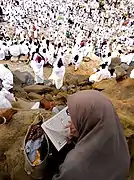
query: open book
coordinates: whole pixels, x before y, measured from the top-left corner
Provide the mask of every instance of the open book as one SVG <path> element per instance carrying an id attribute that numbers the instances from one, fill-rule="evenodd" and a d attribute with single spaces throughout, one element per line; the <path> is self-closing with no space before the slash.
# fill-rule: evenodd
<path id="1" fill-rule="evenodd" d="M 65 127 L 69 124 L 70 118 L 70 117 L 67 112 L 68 108 L 69 107 L 65 107 L 64 109 L 54 116 L 42 124 L 42 127 L 43 129 L 58 151 L 60 151 L 64 146 L 67 142 L 66 139 L 70 132 L 70 129 Z"/>

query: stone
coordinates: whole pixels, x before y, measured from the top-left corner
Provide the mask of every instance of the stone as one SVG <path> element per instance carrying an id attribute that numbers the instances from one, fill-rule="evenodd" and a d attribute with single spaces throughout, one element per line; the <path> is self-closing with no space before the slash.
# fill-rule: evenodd
<path id="1" fill-rule="evenodd" d="M 90 84 L 89 83 L 88 78 L 89 80 L 89 75 L 77 75 L 78 81 L 78 86 L 82 86 Z"/>
<path id="2" fill-rule="evenodd" d="M 34 79 L 32 75 L 28 72 L 21 72 L 18 70 L 17 70 L 13 72 L 14 78 L 14 85 L 23 85 L 21 86 L 26 85 L 30 85 L 34 84 Z"/>
<path id="3" fill-rule="evenodd" d="M 20 98 L 22 98 L 27 99 L 28 97 L 28 93 L 22 90 L 20 91 L 16 91 L 16 89 L 14 89 L 15 97 Z"/>
<path id="4" fill-rule="evenodd" d="M 34 102 L 29 102 L 28 100 L 21 98 L 17 98 L 17 101 L 12 103 L 13 108 L 21 109 L 25 109 L 30 110 L 34 104 Z"/>
<path id="5" fill-rule="evenodd" d="M 55 89 L 53 88 L 48 86 L 40 85 L 30 85 L 32 86 L 28 86 L 24 87 L 24 90 L 29 93 L 32 92 L 39 94 L 41 94 L 51 92 Z"/>
<path id="6" fill-rule="evenodd" d="M 77 86 L 78 85 L 84 85 L 88 83 L 88 81 L 89 75 L 75 75 L 67 73 L 65 77 L 65 83 L 63 84 L 68 85 L 70 86 L 71 85 Z"/>
<path id="7" fill-rule="evenodd" d="M 126 63 L 121 63 L 120 67 L 126 71 L 130 68 L 129 67 Z"/>
<path id="8" fill-rule="evenodd" d="M 109 69 L 115 69 L 115 67 L 120 65 L 121 63 L 121 59 L 118 57 L 113 58 L 111 59 L 111 63 L 109 67 Z"/>
<path id="9" fill-rule="evenodd" d="M 107 80 L 103 80 L 99 82 L 95 82 L 92 86 L 93 89 L 102 91 L 103 90 L 108 88 L 110 88 L 110 91 L 112 89 L 113 86 L 116 86 L 117 84 L 116 80 L 115 79 L 107 79 Z M 111 87 L 111 88 L 110 87 Z"/>
<path id="10" fill-rule="evenodd" d="M 68 94 L 67 94 L 63 92 L 60 92 L 56 95 L 58 96 L 54 96 L 56 97 L 54 98 L 56 103 L 59 105 L 63 105 L 67 103 L 67 100 Z"/>
<path id="11" fill-rule="evenodd" d="M 31 91 L 28 95 L 28 98 L 32 100 L 38 100 L 36 99 L 40 100 L 42 96 L 36 93 L 32 92 Z"/>
<path id="12" fill-rule="evenodd" d="M 67 85 L 77 85 L 78 84 L 78 80 L 77 76 L 73 75 L 74 74 L 67 73 L 65 76 L 64 84 Z"/>
<path id="13" fill-rule="evenodd" d="M 115 68 L 116 80 L 121 80 L 125 78 L 126 78 L 127 72 L 120 66 L 116 66 Z"/>

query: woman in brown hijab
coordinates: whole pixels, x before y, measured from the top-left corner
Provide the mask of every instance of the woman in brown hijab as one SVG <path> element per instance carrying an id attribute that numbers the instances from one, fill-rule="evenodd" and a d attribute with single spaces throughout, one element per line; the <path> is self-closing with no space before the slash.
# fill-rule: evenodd
<path id="1" fill-rule="evenodd" d="M 77 133 L 78 140 L 74 149 L 68 153 L 64 162 L 61 166 L 59 174 L 53 177 L 53 180 L 126 180 L 129 171 L 130 159 L 127 144 L 123 133 L 123 129 L 121 125 L 117 114 L 110 100 L 105 97 L 104 95 L 97 91 L 82 91 L 72 95 L 68 99 L 68 104 L 70 116 Z"/>

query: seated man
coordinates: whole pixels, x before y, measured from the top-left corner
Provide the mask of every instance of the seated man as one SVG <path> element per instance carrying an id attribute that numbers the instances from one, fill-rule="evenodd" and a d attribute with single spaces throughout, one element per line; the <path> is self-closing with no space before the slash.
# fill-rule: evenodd
<path id="1" fill-rule="evenodd" d="M 11 61 L 15 62 L 19 60 L 18 59 L 21 53 L 20 51 L 20 47 L 17 43 L 16 41 L 14 44 L 10 46 L 10 54 L 12 55 L 11 60 Z"/>

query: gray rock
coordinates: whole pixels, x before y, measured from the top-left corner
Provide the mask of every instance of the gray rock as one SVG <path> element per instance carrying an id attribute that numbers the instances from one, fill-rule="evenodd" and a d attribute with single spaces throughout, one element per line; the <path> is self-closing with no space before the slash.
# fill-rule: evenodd
<path id="1" fill-rule="evenodd" d="M 28 95 L 28 96 L 31 100 L 35 100 L 39 99 L 40 100 L 41 99 L 41 95 L 38 94 L 33 92 L 30 92 Z"/>
<path id="2" fill-rule="evenodd" d="M 32 86 L 28 86 L 24 87 L 24 90 L 29 93 L 32 92 L 39 94 L 42 93 L 42 94 L 45 93 L 52 92 L 54 89 L 48 86 L 40 85 L 30 85 Z"/>
<path id="3" fill-rule="evenodd" d="M 120 65 L 121 63 L 121 59 L 118 57 L 114 58 L 112 58 L 111 61 L 111 65 L 110 63 L 109 69 L 115 69 L 115 67 Z"/>
<path id="4" fill-rule="evenodd" d="M 18 70 L 17 70 L 13 72 L 14 78 L 14 84 L 17 85 L 30 85 L 34 84 L 34 79 L 32 75 L 28 72 L 21 72 Z"/>
<path id="5" fill-rule="evenodd" d="M 124 69 L 119 66 L 118 66 L 115 68 L 116 80 L 120 80 L 125 79 L 126 75 L 127 75 L 127 73 Z"/>
<path id="6" fill-rule="evenodd" d="M 126 72 L 129 68 L 129 67 L 126 63 L 121 63 L 120 67 L 124 69 Z"/>

